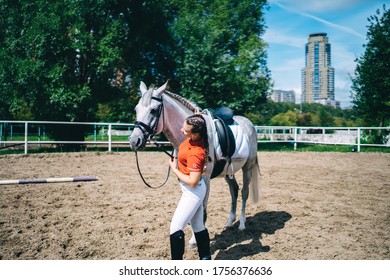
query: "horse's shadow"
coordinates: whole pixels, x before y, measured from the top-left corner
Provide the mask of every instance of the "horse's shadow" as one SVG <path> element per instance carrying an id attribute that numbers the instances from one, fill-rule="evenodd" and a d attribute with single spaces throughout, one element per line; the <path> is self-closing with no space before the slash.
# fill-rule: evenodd
<path id="1" fill-rule="evenodd" d="M 217 251 L 217 255 L 213 259 L 220 260 L 234 260 L 264 252 L 267 252 L 271 250 L 270 246 L 264 246 L 261 242 L 262 234 L 274 234 L 278 229 L 282 229 L 285 225 L 286 222 L 292 218 L 290 214 L 284 211 L 272 211 L 270 212 L 261 212 L 251 217 L 248 217 L 246 221 L 246 228 L 243 232 L 238 230 L 238 222 L 235 223 L 233 227 L 227 228 L 222 231 L 221 234 L 216 234 L 214 238 L 211 241 L 211 250 L 213 254 Z"/>

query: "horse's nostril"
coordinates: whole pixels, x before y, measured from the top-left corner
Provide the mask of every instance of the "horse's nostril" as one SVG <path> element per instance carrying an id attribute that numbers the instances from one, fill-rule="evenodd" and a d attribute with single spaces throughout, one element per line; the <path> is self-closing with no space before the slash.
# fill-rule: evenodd
<path id="1" fill-rule="evenodd" d="M 139 137 L 136 144 L 137 148 L 140 144 L 141 140 Z"/>

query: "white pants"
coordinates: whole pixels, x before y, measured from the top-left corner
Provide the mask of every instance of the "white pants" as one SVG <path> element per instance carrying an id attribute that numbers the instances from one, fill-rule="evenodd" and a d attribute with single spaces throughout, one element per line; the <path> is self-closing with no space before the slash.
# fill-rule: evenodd
<path id="1" fill-rule="evenodd" d="M 180 181 L 179 180 L 182 191 L 182 195 L 172 219 L 170 227 L 170 235 L 180 230 L 183 230 L 186 225 L 190 222 L 193 232 L 199 232 L 204 230 L 205 228 L 204 224 L 203 203 L 206 193 L 206 185 L 203 179 L 201 179 L 196 187 L 192 188 Z"/>

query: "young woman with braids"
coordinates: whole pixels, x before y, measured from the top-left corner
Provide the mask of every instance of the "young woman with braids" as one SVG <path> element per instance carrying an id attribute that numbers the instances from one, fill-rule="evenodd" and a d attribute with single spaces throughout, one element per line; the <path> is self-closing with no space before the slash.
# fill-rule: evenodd
<path id="1" fill-rule="evenodd" d="M 169 161 L 171 169 L 178 178 L 182 191 L 182 195 L 172 219 L 170 227 L 170 236 L 171 256 L 173 260 L 179 260 L 183 259 L 185 241 L 183 229 L 189 222 L 195 235 L 200 260 L 211 260 L 209 233 L 204 225 L 203 202 L 206 192 L 206 184 L 202 178 L 202 174 L 208 155 L 208 144 L 207 129 L 205 120 L 201 114 L 195 114 L 188 117 L 184 122 L 181 130 L 186 138 L 179 147 L 177 167 L 173 159 Z"/>

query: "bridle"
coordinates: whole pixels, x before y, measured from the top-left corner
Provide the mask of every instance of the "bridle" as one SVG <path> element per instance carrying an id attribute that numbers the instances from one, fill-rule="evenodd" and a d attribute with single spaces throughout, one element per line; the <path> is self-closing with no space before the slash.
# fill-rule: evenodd
<path id="1" fill-rule="evenodd" d="M 156 114 L 157 112 L 156 117 L 157 119 L 153 125 L 153 126 L 145 124 L 144 122 L 138 121 L 135 122 L 135 127 L 139 128 L 143 133 L 145 135 L 147 135 L 147 141 L 148 141 L 153 138 L 157 131 L 157 127 L 159 122 L 159 120 L 163 111 L 163 101 L 162 97 L 151 97 L 151 99 L 160 102 L 160 104 L 158 108 Z M 163 117 L 164 119 L 164 114 Z"/>
<path id="2" fill-rule="evenodd" d="M 154 136 L 156 135 L 157 131 L 158 124 L 161 116 L 162 115 L 164 121 L 163 101 L 163 97 L 151 97 L 151 99 L 160 102 L 160 104 L 157 110 L 156 111 L 156 119 L 157 119 L 153 125 L 148 125 L 143 122 L 139 121 L 134 122 L 135 127 L 140 129 L 145 136 L 146 140 L 147 141 L 151 141 Z M 160 186 L 156 187 L 154 187 L 147 183 L 143 176 L 139 166 L 139 163 L 137 151 L 135 151 L 137 168 L 140 176 L 143 181 L 148 188 L 153 188 L 155 189 L 164 186 L 168 179 L 170 174 L 170 167 L 168 167 L 168 169 L 167 176 L 165 180 Z M 173 150 L 171 155 L 159 144 L 155 141 L 153 141 L 153 144 L 155 144 L 157 148 L 161 149 L 161 150 L 172 158 L 173 158 Z"/>

